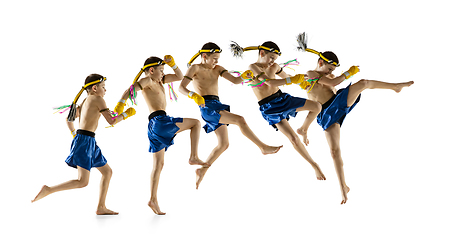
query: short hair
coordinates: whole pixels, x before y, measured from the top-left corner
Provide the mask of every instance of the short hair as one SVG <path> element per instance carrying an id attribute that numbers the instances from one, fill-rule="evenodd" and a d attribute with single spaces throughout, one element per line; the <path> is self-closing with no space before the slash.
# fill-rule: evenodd
<path id="1" fill-rule="evenodd" d="M 85 80 L 85 85 L 90 83 L 104 78 L 102 75 L 98 74 L 90 74 Z M 90 91 L 94 85 L 99 85 L 101 82 L 94 84 L 87 87 L 86 88 L 87 91 Z"/>
<path id="2" fill-rule="evenodd" d="M 202 50 L 208 50 L 217 49 L 221 50 L 219 46 L 216 44 L 212 42 L 207 42 L 209 43 L 204 44 L 201 49 Z M 208 55 L 206 56 L 209 56 L 214 53 L 216 52 L 212 52 L 210 53 L 204 53 Z"/>
<path id="3" fill-rule="evenodd" d="M 161 58 L 153 56 L 148 58 L 145 61 L 143 66 L 149 65 L 149 64 L 161 62 L 162 64 L 155 65 L 156 68 L 156 66 L 163 65 L 164 63 L 164 62 Z M 152 67 L 154 67 L 155 66 L 149 66 L 144 69 L 143 70 L 143 71 L 147 71 L 148 70 Z"/>
<path id="4" fill-rule="evenodd" d="M 281 52 L 280 49 L 277 44 L 271 41 L 267 41 L 262 44 L 260 45 L 271 49 L 277 50 L 280 53 Z M 265 51 L 266 53 L 268 52 L 272 52 L 264 49 L 259 49 Z"/>
<path id="5" fill-rule="evenodd" d="M 338 57 L 334 53 L 330 51 L 325 51 L 327 52 L 323 52 L 322 55 L 326 58 L 333 61 L 334 63 L 335 61 L 338 65 L 339 63 Z M 318 60 L 319 63 L 319 60 L 324 60 L 320 57 Z"/>

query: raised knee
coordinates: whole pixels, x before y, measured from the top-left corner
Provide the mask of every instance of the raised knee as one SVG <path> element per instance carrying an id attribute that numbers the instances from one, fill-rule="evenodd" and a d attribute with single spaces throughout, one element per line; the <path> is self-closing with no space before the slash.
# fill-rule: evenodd
<path id="1" fill-rule="evenodd" d="M 317 112 L 317 113 L 321 112 L 322 108 L 322 105 L 318 102 L 314 102 L 313 108 L 312 110 L 313 112 Z"/>
<path id="2" fill-rule="evenodd" d="M 361 87 L 368 88 L 370 84 L 370 81 L 366 79 L 362 79 L 357 82 L 361 85 L 363 86 Z"/>

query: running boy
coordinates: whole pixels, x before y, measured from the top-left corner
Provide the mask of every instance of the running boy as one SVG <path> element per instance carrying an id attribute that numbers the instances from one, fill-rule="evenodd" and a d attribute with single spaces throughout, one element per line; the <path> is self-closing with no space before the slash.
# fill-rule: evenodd
<path id="1" fill-rule="evenodd" d="M 291 77 L 282 70 L 284 69 L 274 62 L 281 54 L 279 47 L 273 42 L 268 41 L 257 47 L 250 47 L 242 49 L 238 44 L 232 45 L 232 48 L 235 48 L 234 53 L 239 56 L 245 51 L 252 50 L 258 50 L 258 60 L 248 68 L 258 76 L 252 81 L 253 91 L 259 102 L 261 114 L 265 120 L 277 130 L 280 130 L 290 141 L 295 149 L 302 157 L 308 161 L 315 171 L 317 180 L 326 180 L 326 179 L 319 166 L 312 158 L 302 144 L 300 139 L 288 122 L 290 116 L 295 117 L 299 111 L 309 111 L 303 125 L 297 131 L 303 138 L 304 143 L 308 146 L 307 130 L 322 108 L 319 103 L 301 98 L 295 97 L 281 91 L 278 86 L 289 84 L 304 82 L 304 75 L 298 75 Z M 276 74 L 283 79 L 274 79 Z"/>
<path id="2" fill-rule="evenodd" d="M 317 122 L 324 130 L 330 149 L 331 155 L 333 159 L 340 186 L 342 198 L 341 204 L 345 204 L 348 199 L 347 194 L 350 190 L 345 181 L 343 166 L 343 161 L 341 156 L 340 143 L 340 128 L 346 115 L 353 109 L 360 99 L 360 93 L 366 89 L 390 89 L 398 93 L 405 87 L 408 87 L 414 83 L 413 81 L 400 83 L 389 83 L 363 79 L 345 88 L 336 91 L 335 87 L 360 71 L 358 66 L 353 66 L 347 71 L 337 77 L 331 73 L 340 65 L 338 58 L 334 53 L 329 51 L 321 53 L 307 48 L 305 42 L 298 40 L 300 44 L 300 49 L 317 54 L 319 57 L 315 70 L 307 71 L 308 79 L 316 79 L 308 89 L 308 98 L 322 104 L 322 110 L 317 118 Z"/>
<path id="3" fill-rule="evenodd" d="M 85 84 L 74 101 L 68 119 L 68 126 L 74 137 L 72 142 L 70 156 L 66 159 L 66 163 L 70 166 L 78 169 L 78 179 L 69 181 L 55 186 L 49 187 L 45 184 L 32 202 L 38 201 L 48 195 L 59 191 L 77 188 L 82 188 L 88 185 L 91 167 L 95 167 L 101 172 L 102 176 L 100 188 L 100 197 L 96 213 L 99 215 L 114 215 L 119 214 L 106 208 L 105 202 L 110 180 L 112 175 L 112 171 L 103 155 L 94 138 L 100 116 L 102 115 L 111 126 L 135 114 L 135 110 L 131 108 L 116 117 L 112 116 L 103 98 L 106 91 L 105 84 L 106 78 L 98 74 L 91 74 L 85 79 Z M 81 105 L 78 112 L 75 105 L 79 97 L 83 90 L 87 91 L 88 95 Z M 72 122 L 78 115 L 80 115 L 80 121 L 79 128 L 76 132 Z"/>
<path id="4" fill-rule="evenodd" d="M 154 164 L 151 176 L 151 197 L 148 205 L 157 215 L 166 215 L 160 210 L 157 198 L 157 193 L 160 175 L 164 162 L 164 155 L 168 148 L 174 143 L 173 140 L 176 134 L 186 130 L 190 129 L 191 147 L 191 155 L 189 159 L 189 164 L 194 165 L 206 165 L 198 157 L 198 147 L 201 125 L 199 120 L 188 118 L 174 118 L 166 115 L 166 98 L 165 91 L 163 84 L 182 80 L 183 74 L 176 64 L 171 56 L 167 55 L 163 60 L 157 57 L 151 57 L 146 60 L 140 72 L 136 78 L 132 86 L 136 91 L 142 91 L 150 113 L 149 117 L 148 132 L 148 136 L 150 143 L 149 152 L 153 153 Z M 124 108 L 126 99 L 130 96 L 131 92 L 128 88 L 122 96 L 115 109 L 116 112 L 121 112 Z M 175 74 L 164 75 L 164 64 L 167 64 L 174 70 Z M 143 71 L 146 76 L 138 80 Z"/>
<path id="5" fill-rule="evenodd" d="M 186 95 L 195 101 L 199 105 L 202 117 L 206 124 L 204 128 L 207 133 L 214 131 L 218 139 L 218 144 L 207 158 L 206 165 L 196 170 L 197 179 L 196 182 L 197 189 L 208 169 L 219 156 L 227 149 L 229 144 L 227 126 L 229 124 L 236 124 L 240 129 L 242 134 L 258 146 L 263 154 L 272 154 L 278 152 L 282 146 L 275 147 L 267 145 L 260 141 L 250 128 L 242 116 L 230 113 L 230 106 L 220 103 L 218 95 L 218 78 L 221 76 L 232 83 L 237 84 L 242 82 L 243 78 L 239 77 L 235 77 L 231 74 L 223 67 L 218 64 L 218 60 L 222 51 L 216 44 L 211 42 L 205 44 L 199 52 L 190 60 L 189 64 L 193 63 L 196 57 L 200 55 L 202 59 L 201 64 L 195 64 L 190 66 L 180 85 L 179 90 L 182 94 Z M 193 81 L 195 92 L 188 90 L 187 85 Z M 248 77 L 252 77 L 252 74 L 249 70 L 242 74 Z"/>

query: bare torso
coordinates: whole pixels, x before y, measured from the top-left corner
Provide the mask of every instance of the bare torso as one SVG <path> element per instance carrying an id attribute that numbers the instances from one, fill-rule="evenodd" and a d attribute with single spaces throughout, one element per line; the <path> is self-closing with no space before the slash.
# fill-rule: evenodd
<path id="1" fill-rule="evenodd" d="M 165 90 L 162 82 L 153 80 L 149 77 L 145 77 L 145 78 L 139 80 L 139 82 L 143 88 L 142 91 L 143 96 L 147 104 L 150 113 L 151 113 L 158 110 L 165 110 L 166 108 L 166 101 Z"/>
<path id="2" fill-rule="evenodd" d="M 204 67 L 202 64 L 198 64 L 194 67 L 197 67 L 195 75 L 193 77 L 193 81 L 192 81 L 195 91 L 202 96 L 207 95 L 217 95 L 219 94 L 218 87 L 218 80 L 220 72 L 220 69 L 224 69 L 218 65 L 216 65 L 213 69 Z"/>
<path id="3" fill-rule="evenodd" d="M 253 70 L 255 75 L 257 76 L 261 73 L 264 72 L 268 77 L 272 79 L 275 78 L 276 73 L 280 67 L 276 64 L 274 64 L 266 67 L 266 68 L 261 65 L 257 63 L 253 63 L 248 67 Z M 279 87 L 275 86 L 271 86 L 267 84 L 263 84 L 262 86 L 253 88 L 253 91 L 255 95 L 259 101 L 275 93 L 279 90 Z M 251 83 L 256 84 L 260 82 L 260 80 L 255 80 Z M 259 69 L 256 73 L 255 69 Z"/>
<path id="4" fill-rule="evenodd" d="M 328 100 L 334 96 L 337 90 L 333 87 L 328 85 L 322 84 L 321 79 L 316 82 L 311 90 L 309 90 L 308 95 L 307 93 L 309 99 L 313 101 L 316 101 L 322 104 L 326 103 Z M 312 78 L 312 73 L 316 73 L 316 76 L 320 76 L 323 74 L 315 71 L 309 71 L 309 77 Z M 333 78 L 335 77 L 333 75 L 329 75 L 326 77 Z"/>
<path id="5" fill-rule="evenodd" d="M 101 98 L 102 102 L 103 100 L 104 99 L 98 96 L 92 96 L 88 95 L 81 105 L 81 109 L 79 127 L 80 129 L 89 131 L 94 132 L 97 128 L 99 119 L 101 115 L 98 103 Z"/>

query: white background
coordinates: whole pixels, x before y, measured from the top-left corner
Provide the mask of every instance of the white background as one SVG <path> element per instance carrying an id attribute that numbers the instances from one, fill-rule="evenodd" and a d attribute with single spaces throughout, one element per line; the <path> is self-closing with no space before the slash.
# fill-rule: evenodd
<path id="1" fill-rule="evenodd" d="M 0 6 L 0 71 L 3 113 L 1 120 L 0 214 L 3 223 L 0 227 L 0 239 L 26 239 L 42 237 L 56 239 L 241 239 L 450 239 L 450 171 L 448 114 L 450 39 L 448 5 L 443 1 L 427 1 L 315 1 L 311 3 L 300 1 L 179 1 L 1 1 Z M 149 152 L 146 131 L 148 111 L 143 98 L 139 95 L 136 115 L 110 129 L 102 118 L 96 133 L 97 141 L 114 172 L 107 199 L 107 207 L 121 213 L 117 216 L 95 216 L 100 173 L 93 168 L 89 187 L 57 193 L 35 203 L 30 203 L 43 185 L 54 185 L 77 177 L 77 171 L 64 164 L 72 138 L 65 124 L 65 115 L 53 114 L 52 107 L 71 103 L 89 73 L 100 73 L 108 78 L 106 100 L 111 109 L 133 79 L 147 57 L 171 54 L 184 73 L 189 59 L 208 41 L 216 42 L 223 50 L 219 64 L 230 70 L 245 70 L 249 64 L 257 60 L 257 52 L 246 52 L 243 59 L 234 59 L 227 48 L 232 39 L 244 47 L 258 45 L 270 40 L 278 44 L 283 54 L 277 61 L 281 63 L 296 58 L 301 62 L 296 74 L 316 67 L 316 55 L 296 51 L 296 34 L 308 32 L 310 48 L 320 51 L 334 50 L 343 66 L 336 70 L 337 75 L 353 65 L 361 65 L 361 72 L 350 80 L 354 82 L 362 78 L 394 82 L 415 80 L 415 84 L 398 94 L 388 90 L 368 90 L 363 93 L 361 101 L 343 123 L 341 144 L 347 182 L 351 189 L 348 202 L 342 206 L 337 178 L 322 129 L 314 122 L 309 130 L 310 144 L 307 149 L 326 175 L 327 181 L 317 181 L 310 165 L 298 155 L 285 137 L 268 126 L 259 113 L 257 102 L 250 88 L 220 80 L 220 95 L 222 102 L 231 105 L 232 112 L 244 116 L 259 138 L 268 144 L 285 146 L 277 155 L 264 156 L 233 126 L 229 126 L 230 146 L 208 172 L 199 189 L 195 189 L 195 167 L 188 165 L 189 147 L 189 132 L 180 133 L 167 153 L 158 194 L 160 206 L 167 216 L 156 216 L 147 205 L 150 195 L 150 173 L 152 169 L 152 156 Z M 178 103 L 168 101 L 167 113 L 172 116 L 202 119 L 196 105 L 188 98 L 179 94 Z M 216 144 L 216 135 L 202 132 L 199 151 L 200 159 L 205 159 Z M 301 113 L 289 122 L 295 129 L 302 124 L 307 113 Z M 282 87 L 283 91 L 302 97 L 307 95 L 297 87 Z"/>

